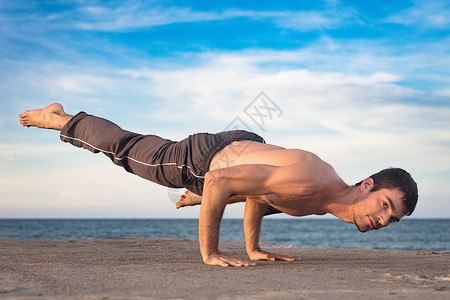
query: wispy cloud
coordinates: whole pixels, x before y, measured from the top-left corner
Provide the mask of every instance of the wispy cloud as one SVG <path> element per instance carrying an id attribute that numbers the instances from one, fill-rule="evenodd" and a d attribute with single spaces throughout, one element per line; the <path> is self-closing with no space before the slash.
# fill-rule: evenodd
<path id="1" fill-rule="evenodd" d="M 227 20 L 237 18 L 246 18 L 263 22 L 267 21 L 272 22 L 277 26 L 305 32 L 320 29 L 338 28 L 357 21 L 357 12 L 351 8 L 339 8 L 334 4 L 323 10 L 290 11 L 262 10 L 245 10 L 237 8 L 229 8 L 222 10 L 215 9 L 200 11 L 187 7 L 165 6 L 144 1 L 122 1 L 103 5 L 89 5 L 89 2 L 82 2 L 57 13 L 41 11 L 35 11 L 24 7 L 17 16 L 4 15 L 0 18 L 3 24 L 13 24 L 19 22 L 24 22 L 36 30 L 41 30 L 72 27 L 79 30 L 98 31 L 122 31 L 135 30 L 179 23 L 205 22 Z M 6 31 L 8 27 L 4 27 L 2 31 Z"/>
<path id="2" fill-rule="evenodd" d="M 233 9 L 229 9 L 222 11 L 195 11 L 188 7 L 181 8 L 175 7 L 142 7 L 142 5 L 122 6 L 113 8 L 97 7 L 87 7 L 81 9 L 85 18 L 75 22 L 75 27 L 84 30 L 113 31 L 151 27 L 179 23 L 202 22 L 225 20 L 236 18 L 247 18 L 255 20 L 273 20 L 277 26 L 302 31 L 310 31 L 320 29 L 336 28 L 348 23 L 353 22 L 356 16 L 356 12 L 349 9 L 344 10 L 320 11 L 260 11 Z"/>
<path id="3" fill-rule="evenodd" d="M 189 8 L 170 7 L 166 8 L 145 6 L 141 4 L 128 5 L 125 3 L 118 7 L 88 7 L 80 8 L 83 18 L 74 21 L 74 27 L 84 30 L 109 31 L 115 31 L 144 28 L 171 24 L 176 23 L 200 22 L 225 19 L 239 16 L 239 12 L 233 13 L 221 14 L 213 12 L 197 12 L 193 11 Z"/>
<path id="4" fill-rule="evenodd" d="M 349 7 L 345 9 L 334 9 L 323 11 L 313 11 L 291 12 L 287 12 L 281 13 L 278 17 L 274 18 L 275 21 L 280 27 L 292 29 L 304 32 L 315 30 L 333 29 L 353 24 L 360 24 L 363 22 L 359 18 L 357 12 Z"/>
<path id="5" fill-rule="evenodd" d="M 446 1 L 424 0 L 415 1 L 414 6 L 401 12 L 400 14 L 391 16 L 392 17 L 387 18 L 386 22 L 396 23 L 404 25 L 412 25 L 420 27 L 438 28 L 443 29 L 448 29 L 448 25 L 450 25 L 450 4 Z"/>

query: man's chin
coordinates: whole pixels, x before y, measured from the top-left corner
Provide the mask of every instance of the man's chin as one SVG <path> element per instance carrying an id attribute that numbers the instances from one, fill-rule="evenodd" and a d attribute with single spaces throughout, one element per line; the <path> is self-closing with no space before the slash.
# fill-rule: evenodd
<path id="1" fill-rule="evenodd" d="M 368 231 L 372 229 L 365 227 L 367 226 L 362 227 L 364 226 L 360 226 L 357 224 L 355 224 L 358 230 L 363 233 Z"/>

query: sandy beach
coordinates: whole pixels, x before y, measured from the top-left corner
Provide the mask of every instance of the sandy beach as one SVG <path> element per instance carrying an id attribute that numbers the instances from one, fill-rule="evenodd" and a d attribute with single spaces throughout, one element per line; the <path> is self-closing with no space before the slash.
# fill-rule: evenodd
<path id="1" fill-rule="evenodd" d="M 258 262 L 256 267 L 242 268 L 207 266 L 202 263 L 197 240 L 165 238 L 122 238 L 118 239 L 49 240 L 30 240 L 0 239 L 0 299 L 298 299 L 367 298 L 387 299 L 394 297 L 405 299 L 450 299 L 450 253 L 438 253 L 392 250 L 352 249 L 324 249 L 288 248 L 276 245 L 266 244 L 267 250 L 299 257 L 301 262 Z M 246 257 L 244 244 L 240 242 L 221 242 L 221 249 L 231 255 Z"/>

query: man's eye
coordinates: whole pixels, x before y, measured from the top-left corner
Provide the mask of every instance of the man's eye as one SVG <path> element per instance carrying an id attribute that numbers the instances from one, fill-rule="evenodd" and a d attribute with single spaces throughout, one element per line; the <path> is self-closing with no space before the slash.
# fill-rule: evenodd
<path id="1" fill-rule="evenodd" d="M 387 209 L 388 207 L 388 206 L 387 202 L 383 201 L 383 208 Z"/>

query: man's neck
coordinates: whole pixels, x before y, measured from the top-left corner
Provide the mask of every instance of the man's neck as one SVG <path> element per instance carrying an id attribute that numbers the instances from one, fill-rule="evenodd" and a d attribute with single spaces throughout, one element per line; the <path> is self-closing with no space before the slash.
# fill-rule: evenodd
<path id="1" fill-rule="evenodd" d="M 346 187 L 342 187 L 338 192 L 333 193 L 333 196 L 331 196 L 325 205 L 327 212 L 339 218 L 348 223 L 353 223 L 354 219 L 352 210 L 354 203 L 361 199 L 361 191 L 358 186 L 350 186 L 346 185 Z"/>

